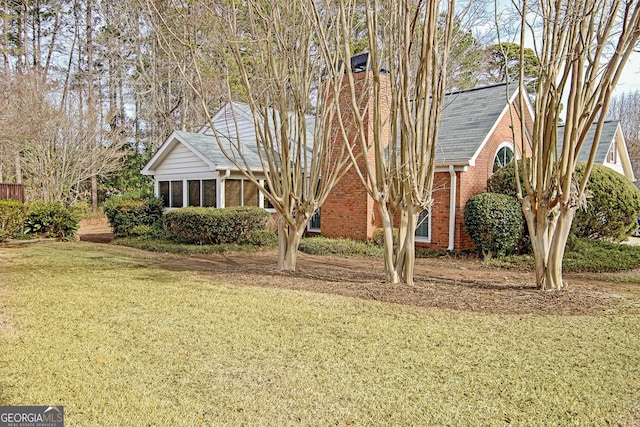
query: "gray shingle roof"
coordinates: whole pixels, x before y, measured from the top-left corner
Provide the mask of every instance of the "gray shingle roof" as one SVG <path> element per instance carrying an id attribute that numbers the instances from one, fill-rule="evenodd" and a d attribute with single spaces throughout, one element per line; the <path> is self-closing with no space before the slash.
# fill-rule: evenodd
<path id="1" fill-rule="evenodd" d="M 615 137 L 619 122 L 620 121 L 606 121 L 603 126 L 600 140 L 598 145 L 594 162 L 600 164 L 604 164 L 609 149 Z M 596 124 L 593 124 L 590 128 L 584 143 L 578 155 L 577 162 L 584 162 L 588 161 L 592 145 L 594 140 L 596 128 Z M 562 150 L 564 139 L 564 126 L 558 126 L 558 150 Z"/>
<path id="2" fill-rule="evenodd" d="M 506 88 L 506 84 L 497 84 L 459 92 L 452 93 L 446 96 L 441 121 L 438 142 L 436 148 L 436 163 L 442 163 L 453 164 L 470 160 L 476 153 L 506 107 L 508 102 Z M 512 84 L 509 88 L 511 98 L 517 89 L 517 85 Z"/>
<path id="3" fill-rule="evenodd" d="M 445 98 L 438 141 L 436 159 L 436 164 L 467 164 L 480 148 L 507 105 L 506 84 L 498 84 L 449 94 Z M 229 141 L 229 151 L 238 154 L 233 145 L 239 141 L 250 168 L 261 169 L 260 162 L 255 142 L 256 134 L 252 115 L 249 107 L 245 104 L 234 102 L 226 104 L 212 119 L 215 128 L 223 138 Z M 180 138 L 220 168 L 234 168 L 233 163 L 228 160 L 220 150 L 209 125 L 205 125 L 198 133 L 176 132 Z M 307 127 L 307 143 L 312 145 L 315 117 L 307 116 L 305 120 Z M 511 85 L 510 90 L 511 96 L 517 89 L 517 85 Z M 237 157 L 238 161 L 242 164 L 241 158 Z M 307 146 L 307 153 L 312 149 Z"/>
<path id="4" fill-rule="evenodd" d="M 249 167 L 254 170 L 262 168 L 256 142 L 256 131 L 252 114 L 248 105 L 236 102 L 232 102 L 225 105 L 212 119 L 213 124 L 223 145 L 228 153 L 232 153 L 240 165 L 244 164 L 236 146 L 240 147 Z M 181 139 L 214 163 L 220 168 L 235 168 L 234 164 L 223 154 L 209 125 L 204 125 L 198 133 L 182 132 L 175 132 Z M 306 116 L 305 120 L 307 139 L 307 153 L 311 153 L 315 120 L 314 116 Z M 295 118 L 289 122 L 295 124 Z M 291 133 L 295 133 L 295 129 L 291 129 Z M 273 123 L 270 129 L 274 129 Z"/>

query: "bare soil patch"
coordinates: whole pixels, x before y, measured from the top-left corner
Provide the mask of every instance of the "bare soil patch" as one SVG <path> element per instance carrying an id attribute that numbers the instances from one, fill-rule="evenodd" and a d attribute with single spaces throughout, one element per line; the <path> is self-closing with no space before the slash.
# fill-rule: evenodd
<path id="1" fill-rule="evenodd" d="M 320 292 L 421 307 L 428 307 L 491 313 L 520 314 L 539 313 L 578 315 L 613 313 L 620 311 L 640 311 L 640 270 L 611 274 L 580 273 L 564 274 L 569 287 L 561 292 L 543 292 L 536 289 L 534 272 L 518 269 L 506 269 L 484 265 L 478 258 L 446 256 L 416 260 L 415 286 L 386 284 L 382 259 L 362 257 L 319 256 L 300 253 L 297 272 L 283 273 L 276 270 L 277 254 L 275 250 L 259 252 L 189 256 L 156 252 L 151 258 L 160 268 L 182 271 L 195 271 L 219 282 Z M 106 218 L 83 221 L 79 233 L 81 242 L 109 243 L 113 237 Z M 133 248 L 120 248 L 124 251 L 143 252 Z"/>
<path id="2" fill-rule="evenodd" d="M 97 243 L 110 243 L 113 239 L 113 233 L 106 217 L 99 217 L 97 218 L 91 218 L 80 221 L 78 233 L 79 239 L 82 241 Z"/>
<path id="3" fill-rule="evenodd" d="M 536 290 L 534 273 L 529 271 L 508 270 L 487 266 L 477 259 L 447 257 L 419 259 L 416 266 L 414 286 L 385 284 L 382 260 L 376 258 L 319 256 L 300 253 L 296 273 L 276 272 L 276 251 L 267 251 L 257 253 L 243 253 L 190 256 L 170 254 L 158 254 L 153 258 L 160 268 L 182 271 L 194 271 L 207 276 L 213 281 L 236 284 L 290 289 L 326 293 L 413 306 L 489 313 L 528 314 L 598 315 L 621 312 L 640 312 L 640 288 L 637 282 L 615 283 L 616 275 L 590 277 L 579 274 L 566 274 L 568 288 L 561 292 L 544 292 Z M 628 278 L 640 276 L 640 272 L 627 273 Z"/>

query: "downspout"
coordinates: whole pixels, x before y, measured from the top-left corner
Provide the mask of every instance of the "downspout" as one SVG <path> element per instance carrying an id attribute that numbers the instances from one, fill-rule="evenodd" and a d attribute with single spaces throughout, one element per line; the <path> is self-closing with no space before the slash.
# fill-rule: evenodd
<path id="1" fill-rule="evenodd" d="M 216 196 L 218 200 L 216 206 L 221 207 L 225 198 L 225 194 L 226 190 L 224 182 L 230 175 L 230 169 L 226 169 L 224 175 L 218 174 L 218 181 L 216 186 L 217 192 Z"/>
<path id="2" fill-rule="evenodd" d="M 456 213 L 457 184 L 457 177 L 453 165 L 449 165 L 450 181 L 450 204 L 449 227 L 449 243 L 447 251 L 452 252 L 455 247 L 455 235 Z"/>

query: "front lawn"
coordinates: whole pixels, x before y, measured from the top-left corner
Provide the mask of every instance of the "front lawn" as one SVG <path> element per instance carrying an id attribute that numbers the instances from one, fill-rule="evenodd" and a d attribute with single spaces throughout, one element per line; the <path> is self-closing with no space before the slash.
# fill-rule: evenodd
<path id="1" fill-rule="evenodd" d="M 640 409 L 640 297 L 596 314 L 567 316 L 540 314 L 498 314 L 403 306 L 326 294 L 225 283 L 224 277 L 172 268 L 166 258 L 128 248 L 84 243 L 47 243 L 14 248 L 0 248 L 0 405 L 64 405 L 68 425 L 473 425 L 617 425 Z"/>

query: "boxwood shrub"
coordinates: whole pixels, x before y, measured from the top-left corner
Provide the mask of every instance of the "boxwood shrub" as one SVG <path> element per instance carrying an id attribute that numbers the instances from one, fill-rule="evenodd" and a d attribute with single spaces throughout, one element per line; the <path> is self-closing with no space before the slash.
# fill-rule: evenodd
<path id="1" fill-rule="evenodd" d="M 573 221 L 571 233 L 575 236 L 581 238 L 597 238 L 605 240 L 619 241 L 624 240 L 637 228 L 636 218 L 640 215 L 640 191 L 622 175 L 602 165 L 594 164 L 586 187 L 590 194 L 585 209 L 578 209 Z M 489 181 L 490 191 L 515 196 L 516 190 L 513 166 L 513 162 L 494 174 Z M 584 174 L 584 164 L 579 164 L 576 168 L 576 176 L 579 180 Z"/>
<path id="2" fill-rule="evenodd" d="M 0 201 L 0 241 L 6 240 L 21 232 L 27 215 L 28 206 L 22 203 L 22 202 L 10 200 Z"/>
<path id="3" fill-rule="evenodd" d="M 135 227 L 140 226 L 148 226 L 154 229 L 162 226 L 157 224 L 162 221 L 163 213 L 162 200 L 158 198 L 132 199 L 119 196 L 114 196 L 107 199 L 103 205 L 103 209 L 107 217 L 115 235 L 119 237 L 131 236 Z"/>
<path id="4" fill-rule="evenodd" d="M 585 209 L 577 209 L 572 226 L 572 232 L 576 237 L 585 238 L 596 238 L 604 240 L 617 241 L 624 241 L 638 228 L 637 219 L 640 214 L 640 190 L 623 175 L 608 168 L 600 165 L 594 165 L 587 184 L 587 189 L 590 193 Z M 576 174 L 580 179 L 584 173 L 584 165 L 579 165 L 576 169 Z"/>
<path id="5" fill-rule="evenodd" d="M 464 223 L 466 229 L 478 248 L 483 254 L 487 261 L 494 254 L 502 256 L 514 251 L 518 246 L 523 231 L 523 218 L 520 203 L 510 195 L 491 193 L 482 193 L 470 198 L 467 202 L 464 209 Z"/>
<path id="6" fill-rule="evenodd" d="M 165 234 L 167 238 L 181 243 L 200 244 L 219 244 L 236 242 L 253 231 L 265 229 L 266 223 L 270 214 L 261 208 L 255 207 L 234 207 L 221 209 L 197 207 L 186 207 L 165 212 L 164 217 Z"/>

